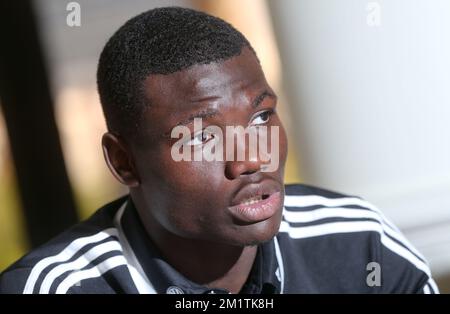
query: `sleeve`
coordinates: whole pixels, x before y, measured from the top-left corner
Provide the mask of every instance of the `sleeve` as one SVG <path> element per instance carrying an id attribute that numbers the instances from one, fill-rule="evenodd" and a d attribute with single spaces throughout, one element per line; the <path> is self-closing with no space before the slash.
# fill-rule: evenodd
<path id="1" fill-rule="evenodd" d="M 411 253 L 393 251 L 383 245 L 381 255 L 381 285 L 380 289 L 382 293 L 417 293 L 421 294 L 440 293 L 432 277 L 428 266 L 425 261 L 416 256 Z M 398 247 L 394 249 L 399 249 Z"/>
<path id="2" fill-rule="evenodd" d="M 0 294 L 22 294 L 24 290 L 25 283 L 30 273 L 30 268 L 15 268 L 17 269 L 8 270 L 4 272 L 0 275 Z"/>
<path id="3" fill-rule="evenodd" d="M 440 291 L 432 277 L 431 271 L 425 258 L 405 237 L 398 228 L 385 218 L 381 212 L 379 212 L 380 218 L 380 229 L 379 246 L 380 266 L 381 280 L 380 293 L 393 293 L 436 294 Z"/>

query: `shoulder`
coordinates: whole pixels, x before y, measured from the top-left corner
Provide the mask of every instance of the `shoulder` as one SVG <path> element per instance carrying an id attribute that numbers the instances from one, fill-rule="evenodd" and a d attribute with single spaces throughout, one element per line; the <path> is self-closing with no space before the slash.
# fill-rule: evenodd
<path id="1" fill-rule="evenodd" d="M 425 259 L 409 242 L 395 225 L 387 219 L 381 211 L 373 205 L 362 198 L 304 184 L 286 185 L 286 193 L 282 220 L 279 233 L 277 237 L 283 250 L 284 246 L 287 258 L 304 264 L 304 269 L 310 269 L 311 281 L 320 286 L 327 285 L 331 292 L 343 287 L 337 283 L 344 281 L 348 282 L 344 286 L 348 291 L 371 292 L 437 292 L 437 288 L 432 279 L 429 268 Z M 373 265 L 379 265 L 381 272 L 382 283 L 374 289 L 368 286 L 367 280 Z M 332 279 L 336 283 L 326 284 Z"/>
<path id="2" fill-rule="evenodd" d="M 68 229 L 46 243 L 30 252 L 6 269 L 0 276 L 0 293 L 49 293 L 57 281 L 61 279 L 63 274 L 68 275 L 72 272 L 77 271 L 97 260 L 101 260 L 103 256 L 116 254 L 121 251 L 120 243 L 118 239 L 118 231 L 115 226 L 114 217 L 121 204 L 125 202 L 126 196 L 104 206 L 98 210 L 88 219 Z"/>

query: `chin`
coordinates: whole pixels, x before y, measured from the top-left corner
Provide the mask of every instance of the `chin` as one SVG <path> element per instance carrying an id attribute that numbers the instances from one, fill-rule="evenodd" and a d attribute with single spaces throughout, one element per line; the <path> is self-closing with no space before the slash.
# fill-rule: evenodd
<path id="1" fill-rule="evenodd" d="M 281 211 L 280 214 L 272 217 L 264 221 L 259 222 L 254 224 L 242 226 L 239 227 L 240 230 L 236 232 L 238 234 L 238 238 L 234 242 L 241 246 L 254 246 L 268 241 L 272 239 L 278 233 L 281 221 Z"/>

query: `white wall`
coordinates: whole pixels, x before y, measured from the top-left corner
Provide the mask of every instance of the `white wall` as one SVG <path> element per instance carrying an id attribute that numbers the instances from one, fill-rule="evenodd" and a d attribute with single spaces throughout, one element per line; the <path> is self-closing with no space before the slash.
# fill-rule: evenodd
<path id="1" fill-rule="evenodd" d="M 300 148 L 301 168 L 306 182 L 364 197 L 376 205 L 399 226 L 428 259 L 434 271 L 440 274 L 450 271 L 450 0 L 390 0 L 380 1 L 346 0 L 268 0 L 270 6 L 284 68 L 284 84 L 293 106 L 298 144 Z M 380 25 L 373 19 L 376 9 L 380 9 Z"/>
<path id="2" fill-rule="evenodd" d="M 175 6 L 192 7 L 191 0 L 130 0 L 126 1 L 118 0 L 78 0 L 74 1 L 48 0 L 33 0 L 37 14 L 41 39 L 44 43 L 44 48 L 51 79 L 52 86 L 55 91 L 68 85 L 96 86 L 96 69 L 99 56 L 104 46 L 113 33 L 129 19 L 143 12 L 156 7 L 175 5 Z M 81 26 L 69 27 L 66 22 L 67 16 L 74 9 L 68 10 L 66 5 L 71 2 L 77 2 L 80 6 Z"/>

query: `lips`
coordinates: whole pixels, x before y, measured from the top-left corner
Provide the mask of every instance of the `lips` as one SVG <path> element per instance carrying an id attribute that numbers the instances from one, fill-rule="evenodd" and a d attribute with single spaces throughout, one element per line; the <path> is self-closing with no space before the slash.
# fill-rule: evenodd
<path id="1" fill-rule="evenodd" d="M 266 220 L 276 214 L 281 207 L 283 195 L 279 186 L 275 181 L 270 180 L 257 183 L 250 184 L 241 189 L 233 200 L 231 205 L 228 209 L 232 216 L 241 222 L 250 223 L 254 223 Z"/>

